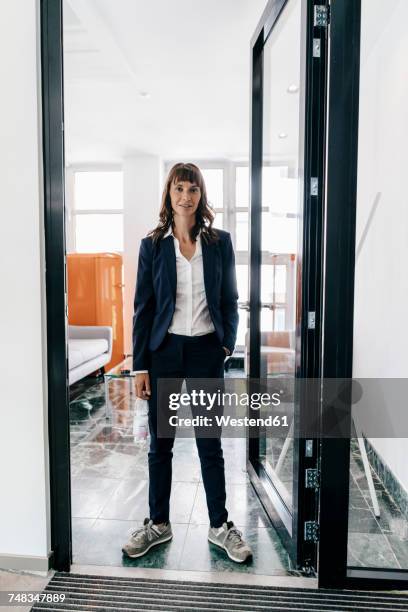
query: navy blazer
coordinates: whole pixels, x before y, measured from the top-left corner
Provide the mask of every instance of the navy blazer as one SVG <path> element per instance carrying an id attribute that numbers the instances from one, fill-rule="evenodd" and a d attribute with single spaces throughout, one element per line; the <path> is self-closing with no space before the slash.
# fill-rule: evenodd
<path id="1" fill-rule="evenodd" d="M 173 236 L 170 235 L 156 243 L 149 237 L 142 239 L 139 254 L 137 277 L 134 305 L 133 330 L 133 370 L 149 370 L 149 351 L 157 350 L 165 337 L 172 320 L 175 308 L 177 276 L 176 269 L 176 259 Z M 232 353 L 235 345 L 238 323 L 238 297 L 235 267 L 235 259 L 230 235 L 227 231 L 216 230 L 219 237 L 218 241 L 208 244 L 202 239 L 202 250 L 205 292 L 210 315 L 220 342 Z"/>

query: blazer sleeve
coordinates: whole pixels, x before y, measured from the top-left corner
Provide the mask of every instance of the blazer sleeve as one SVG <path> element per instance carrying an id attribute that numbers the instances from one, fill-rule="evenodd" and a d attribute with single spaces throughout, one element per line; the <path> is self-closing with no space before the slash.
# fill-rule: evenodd
<path id="1" fill-rule="evenodd" d="M 223 344 L 232 354 L 235 347 L 239 318 L 238 309 L 238 297 L 235 262 L 235 257 L 230 235 L 228 233 L 223 250 L 222 264 L 223 268 L 223 272 L 221 296 L 221 309 L 224 332 Z"/>
<path id="2" fill-rule="evenodd" d="M 133 328 L 133 370 L 147 370 L 149 354 L 148 349 L 151 331 L 155 310 L 155 296 L 153 287 L 152 274 L 153 243 L 150 238 L 144 238 L 141 242 L 139 253 L 136 285 L 134 303 Z"/>

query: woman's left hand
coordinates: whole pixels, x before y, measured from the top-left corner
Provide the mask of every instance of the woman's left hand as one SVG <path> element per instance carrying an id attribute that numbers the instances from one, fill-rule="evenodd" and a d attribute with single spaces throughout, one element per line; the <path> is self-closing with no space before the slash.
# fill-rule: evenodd
<path id="1" fill-rule="evenodd" d="M 226 354 L 227 357 L 228 355 L 229 357 L 230 353 L 229 349 L 223 346 L 222 348 L 223 348 Z"/>

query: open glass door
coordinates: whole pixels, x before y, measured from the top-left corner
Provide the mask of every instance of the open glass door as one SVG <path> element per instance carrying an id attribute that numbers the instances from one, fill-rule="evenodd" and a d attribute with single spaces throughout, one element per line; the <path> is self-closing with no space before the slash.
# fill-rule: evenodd
<path id="1" fill-rule="evenodd" d="M 318 378 L 320 373 L 321 269 L 322 198 L 324 179 L 324 145 L 326 66 L 326 30 L 316 18 L 317 11 L 312 2 L 304 0 L 274 0 L 269 2 L 252 41 L 252 99 L 250 293 L 249 337 L 247 344 L 250 379 L 260 379 L 264 386 L 282 391 L 289 423 L 286 437 L 274 436 L 270 429 L 260 430 L 257 437 L 249 440 L 249 471 L 251 480 L 296 566 L 310 572 L 316 567 L 317 524 L 316 520 L 318 495 L 317 478 L 306 481 L 307 474 L 317 476 L 318 462 L 318 445 L 313 438 L 306 440 L 299 437 L 306 411 L 298 383 L 301 378 Z M 308 402 L 308 418 L 311 410 L 317 410 L 317 402 Z M 318 8 L 324 18 L 325 5 L 320 2 Z"/>

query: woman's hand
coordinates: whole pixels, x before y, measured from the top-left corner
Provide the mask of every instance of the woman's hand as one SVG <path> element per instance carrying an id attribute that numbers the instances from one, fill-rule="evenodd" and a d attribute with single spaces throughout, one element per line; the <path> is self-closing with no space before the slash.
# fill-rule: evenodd
<path id="1" fill-rule="evenodd" d="M 136 394 L 138 398 L 143 399 L 149 399 L 151 394 L 149 373 L 140 373 L 136 374 Z"/>
<path id="2" fill-rule="evenodd" d="M 230 356 L 231 353 L 230 353 L 229 349 L 224 346 L 221 348 L 223 348 L 226 355 L 226 356 Z"/>

